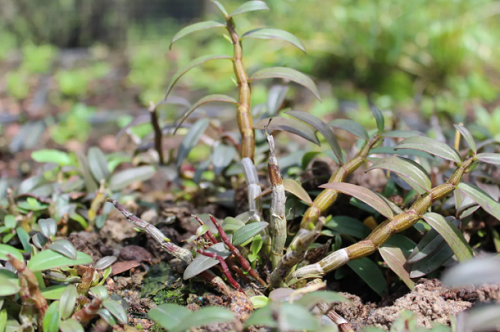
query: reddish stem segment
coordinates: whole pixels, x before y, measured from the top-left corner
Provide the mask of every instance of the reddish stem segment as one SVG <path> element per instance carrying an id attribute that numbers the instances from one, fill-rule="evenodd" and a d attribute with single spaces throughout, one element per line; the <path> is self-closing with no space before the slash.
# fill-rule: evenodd
<path id="1" fill-rule="evenodd" d="M 97 313 L 100 308 L 102 303 L 101 299 L 96 297 L 92 301 L 92 302 L 87 304 L 81 309 L 80 310 L 73 314 L 72 318 L 84 324 L 88 323 Z"/>
<path id="2" fill-rule="evenodd" d="M 204 234 L 205 239 L 209 242 L 213 243 L 214 244 L 218 243 L 217 239 L 215 237 L 210 230 L 206 230 L 208 231 Z M 194 215 L 192 215 L 200 224 L 202 226 L 206 224 L 198 217 L 199 216 Z"/>
<path id="3" fill-rule="evenodd" d="M 239 291 L 243 292 L 242 288 L 241 287 L 237 282 L 231 275 L 228 267 L 226 263 L 223 258 L 219 255 L 215 253 L 206 252 L 198 249 L 197 251 L 198 253 L 207 257 L 213 258 L 218 260 L 219 261 L 222 268 L 222 270 L 224 274 L 227 278 L 230 284 Z"/>
<path id="4" fill-rule="evenodd" d="M 216 218 L 210 215 L 210 217 L 215 226 L 218 230 L 220 236 L 223 242 L 227 245 L 229 249 L 239 261 L 243 269 L 246 271 L 262 285 L 267 286 L 265 282 L 261 279 L 256 271 L 252 269 L 248 261 L 243 257 L 239 251 L 231 242 L 227 235 L 218 222 Z"/>

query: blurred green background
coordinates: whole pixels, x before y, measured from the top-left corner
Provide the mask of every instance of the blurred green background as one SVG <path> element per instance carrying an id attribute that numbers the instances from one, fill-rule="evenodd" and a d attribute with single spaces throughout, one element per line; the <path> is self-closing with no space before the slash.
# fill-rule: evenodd
<path id="1" fill-rule="evenodd" d="M 235 18 L 239 34 L 258 27 L 271 27 L 286 30 L 296 35 L 306 45 L 306 54 L 285 43 L 265 40 L 244 40 L 245 64 L 250 73 L 267 66 L 286 66 L 300 70 L 313 77 L 321 91 L 323 102 L 319 102 L 302 89 L 294 87 L 288 94 L 294 108 L 310 112 L 321 117 L 349 117 L 369 127 L 375 126 L 367 108 L 370 101 L 380 108 L 402 116 L 410 127 L 426 126 L 427 120 L 433 115 L 455 122 L 477 122 L 478 126 L 471 128 L 476 136 L 500 138 L 499 88 L 500 84 L 500 49 L 497 45 L 500 34 L 500 2 L 489 0 L 267 0 L 270 11 L 252 12 Z M 148 104 L 162 99 L 169 80 L 176 69 L 198 56 L 209 54 L 232 54 L 232 48 L 221 30 L 213 29 L 194 34 L 180 41 L 169 51 L 170 38 L 183 26 L 206 19 L 222 19 L 221 15 L 209 0 L 38 0 L 0 0 L 0 111 L 5 125 L 11 115 L 19 122 L 39 111 L 58 117 L 51 129 L 51 139 L 60 144 L 70 139 L 86 140 L 86 130 L 67 130 L 72 124 L 76 128 L 86 119 L 102 111 L 117 111 L 121 116 L 113 116 L 121 127 L 131 120 L 133 114 Z M 231 64 L 213 61 L 185 75 L 175 93 L 193 102 L 204 93 L 235 93 Z M 268 85 L 254 85 L 253 104 L 266 101 Z M 244 1 L 221 1 L 230 11 Z"/>

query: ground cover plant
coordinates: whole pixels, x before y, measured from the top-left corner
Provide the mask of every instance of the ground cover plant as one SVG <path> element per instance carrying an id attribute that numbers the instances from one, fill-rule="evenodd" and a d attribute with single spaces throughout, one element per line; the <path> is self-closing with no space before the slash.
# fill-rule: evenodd
<path id="1" fill-rule="evenodd" d="M 31 152 L 34 172 L 18 183 L 4 176 L 0 183 L 0 331 L 189 331 L 253 331 L 261 328 L 279 331 L 389 331 L 482 331 L 495 329 L 500 323 L 500 260 L 499 146 L 494 133 L 496 112 L 478 111 L 478 125 L 434 121 L 430 131 L 411 130 L 393 113 L 379 110 L 376 100 L 368 104 L 370 111 L 363 121 L 341 118 L 328 119 L 294 107 L 289 87 L 321 100 L 321 91 L 311 77 L 289 67 L 246 68 L 245 43 L 252 39 L 305 51 L 304 45 L 296 36 L 278 28 L 259 28 L 239 32 L 239 18 L 266 12 L 272 7 L 262 1 L 252 0 L 228 10 L 230 3 L 211 1 L 221 21 L 202 21 L 183 28 L 173 36 L 170 47 L 181 47 L 177 42 L 204 32 L 216 34 L 230 46 L 228 54 L 201 55 L 172 71 L 163 99 L 154 101 L 132 119 L 112 118 L 112 123 L 126 122 L 112 140 L 127 140 L 127 150 L 110 152 L 88 143 L 76 153 L 48 147 Z M 98 61 L 91 70 L 65 70 L 54 73 L 60 90 L 54 100 L 59 106 L 77 100 L 66 115 L 50 123 L 48 134 L 55 144 L 87 141 L 97 111 L 81 102 L 93 94 L 90 82 L 103 79 L 112 69 Z M 189 72 L 214 61 L 233 70 L 235 91 L 205 96 L 191 104 L 191 95 L 178 86 Z M 33 116 L 9 145 L 10 152 L 19 152 L 42 137 L 48 122 Z M 38 72 L 48 73 L 53 53 L 51 47 L 40 47 L 40 55 L 33 66 Z M 12 97 L 24 101 L 30 90 L 20 90 L 15 75 L 8 79 Z M 262 104 L 251 105 L 260 89 L 267 90 Z M 126 84 L 145 81 L 135 74 L 127 76 Z M 157 92 L 138 95 L 140 104 Z M 139 59 L 131 68 L 145 66 Z M 164 82 L 158 73 L 153 82 Z M 229 104 L 229 113 L 218 117 Z M 267 86 L 262 79 L 273 79 Z"/>

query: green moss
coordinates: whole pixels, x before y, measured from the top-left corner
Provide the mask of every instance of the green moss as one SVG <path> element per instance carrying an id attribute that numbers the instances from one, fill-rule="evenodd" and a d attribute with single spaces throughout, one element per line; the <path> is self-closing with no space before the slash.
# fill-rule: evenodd
<path id="1" fill-rule="evenodd" d="M 153 297 L 153 301 L 158 305 L 166 303 L 172 303 L 180 305 L 186 305 L 186 296 L 187 294 L 186 287 L 177 287 L 179 288 L 169 289 L 165 289 L 160 291 Z"/>
<path id="2" fill-rule="evenodd" d="M 157 322 L 153 322 L 155 323 L 151 326 L 150 331 L 153 332 L 163 332 L 166 330 L 162 327 Z"/>

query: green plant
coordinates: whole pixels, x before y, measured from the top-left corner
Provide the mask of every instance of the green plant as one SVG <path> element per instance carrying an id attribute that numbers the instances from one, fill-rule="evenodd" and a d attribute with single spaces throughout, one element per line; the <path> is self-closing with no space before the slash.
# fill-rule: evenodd
<path id="1" fill-rule="evenodd" d="M 21 70 L 13 71 L 8 73 L 7 78 L 7 88 L 8 94 L 18 100 L 23 100 L 28 96 L 30 89 L 29 80 L 29 76 L 26 72 Z"/>
<path id="2" fill-rule="evenodd" d="M 52 139 L 59 144 L 62 144 L 71 139 L 75 139 L 79 141 L 85 141 L 88 137 L 91 126 L 88 120 L 95 112 L 95 108 L 80 103 L 74 105 L 70 111 L 63 115 L 62 119 L 50 129 Z"/>

